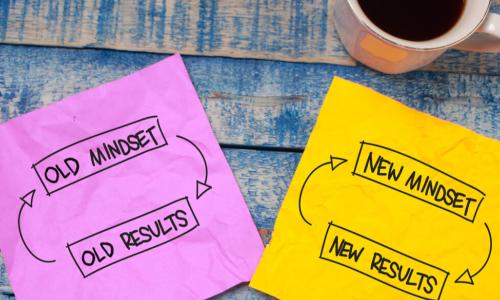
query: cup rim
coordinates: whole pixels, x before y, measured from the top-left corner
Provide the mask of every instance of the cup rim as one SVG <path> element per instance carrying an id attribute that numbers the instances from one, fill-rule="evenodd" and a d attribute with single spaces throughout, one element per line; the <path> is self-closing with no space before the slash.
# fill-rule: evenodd
<path id="1" fill-rule="evenodd" d="M 351 10 L 361 24 L 372 34 L 380 39 L 397 47 L 403 48 L 411 50 L 422 51 L 427 51 L 442 50 L 450 48 L 464 41 L 470 37 L 473 33 L 477 31 L 487 17 L 489 13 L 493 0 L 488 0 L 488 4 L 480 20 L 474 27 L 471 31 L 466 34 L 461 38 L 448 44 L 434 47 L 418 47 L 402 44 L 398 40 L 411 42 L 413 44 L 420 44 L 424 45 L 430 40 L 424 41 L 413 41 L 400 38 L 393 35 L 383 30 L 371 21 L 360 7 L 358 11 L 353 5 L 353 1 L 359 2 L 356 0 L 346 0 Z M 380 34 L 377 30 L 385 34 L 384 35 Z"/>

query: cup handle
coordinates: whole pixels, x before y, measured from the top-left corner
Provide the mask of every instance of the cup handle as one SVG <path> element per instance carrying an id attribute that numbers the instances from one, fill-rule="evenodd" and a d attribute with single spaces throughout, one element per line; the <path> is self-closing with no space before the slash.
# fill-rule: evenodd
<path id="1" fill-rule="evenodd" d="M 455 49 L 478 52 L 500 52 L 500 15 L 493 13 L 489 13 L 483 23 L 471 37 L 453 47 Z"/>

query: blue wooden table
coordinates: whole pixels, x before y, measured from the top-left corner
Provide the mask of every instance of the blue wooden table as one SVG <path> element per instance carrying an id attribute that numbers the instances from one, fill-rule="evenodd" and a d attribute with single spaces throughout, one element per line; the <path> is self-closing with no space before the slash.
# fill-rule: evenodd
<path id="1" fill-rule="evenodd" d="M 53 102 L 79 91 L 119 78 L 176 52 L 182 53 L 191 77 L 229 162 L 237 178 L 253 217 L 265 243 L 269 240 L 277 212 L 314 123 L 332 77 L 340 76 L 373 88 L 417 109 L 464 126 L 489 137 L 500 139 L 500 55 L 471 53 L 452 50 L 422 70 L 402 75 L 384 75 L 356 64 L 344 50 L 333 27 L 332 0 L 76 0 L 0 0 L 0 121 L 4 121 Z M 243 285 L 218 297 L 225 299 L 261 299 L 265 296 Z M 0 255 L 0 299 L 14 299 L 2 260 Z M 495 0 L 491 9 L 500 13 L 500 0 Z"/>

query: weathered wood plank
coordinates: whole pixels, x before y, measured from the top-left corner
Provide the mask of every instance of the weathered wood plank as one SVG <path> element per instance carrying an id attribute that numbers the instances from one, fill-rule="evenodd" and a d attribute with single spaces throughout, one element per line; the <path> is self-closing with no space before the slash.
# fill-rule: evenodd
<path id="1" fill-rule="evenodd" d="M 270 240 L 271 232 L 281 202 L 284 197 L 293 174 L 300 158 L 300 153 L 294 153 L 229 149 L 225 149 L 224 152 L 229 163 L 234 173 L 256 225 L 265 244 Z M 243 285 L 231 290 L 216 299 L 263 299 L 263 295 Z M 0 254 L 0 300 L 13 292 L 9 288 L 4 264 Z"/>
<path id="2" fill-rule="evenodd" d="M 15 300 L 15 298 L 11 291 L 10 287 L 4 287 L 0 286 L 0 300 Z M 2 290 L 6 289 L 5 290 L 5 291 Z"/>
<path id="3" fill-rule="evenodd" d="M 128 1 L 108 0 L 53 0 L 49 1 L 31 0 L 2 0 L 0 7 L 0 43 L 102 48 L 163 53 L 180 52 L 184 54 L 254 58 L 304 62 L 318 62 L 354 65 L 353 61 L 345 51 L 338 38 L 333 25 L 333 0 L 237 0 L 132 0 Z M 467 73 L 500 74 L 499 54 L 480 54 L 452 50 L 426 69 Z M 499 10 L 500 0 L 496 0 L 493 9 Z"/>
<path id="4" fill-rule="evenodd" d="M 430 114 L 462 125 L 490 137 L 500 138 L 498 123 L 500 119 L 500 76 L 454 74 L 439 72 L 415 72 L 395 76 L 379 74 L 363 67 L 351 67 L 323 64 L 303 64 L 258 60 L 243 60 L 224 58 L 204 58 L 188 56 L 184 58 L 194 84 L 208 114 L 219 141 L 224 144 L 297 148 L 303 148 L 316 119 L 320 107 L 333 75 L 364 84 L 399 100 L 407 105 Z M 100 50 L 81 50 L 0 45 L 0 121 L 6 120 L 74 93 L 123 76 L 164 58 L 164 55 Z"/>
<path id="5" fill-rule="evenodd" d="M 260 1 L 204 0 L 141 0 L 125 1 L 103 0 L 82 0 L 76 1 L 58 0 L 49 2 L 4 0 L 2 7 L 3 22 L 0 22 L 0 42 L 45 45 L 61 45 L 73 47 L 101 47 L 137 51 L 160 52 L 181 52 L 185 54 L 199 54 L 217 56 L 224 56 L 270 58 L 287 60 L 318 61 L 349 64 L 353 63 L 336 38 L 331 14 L 333 1 L 323 0 L 298 1 L 288 0 L 282 1 L 264 0 Z"/>
<path id="6" fill-rule="evenodd" d="M 234 174 L 257 227 L 262 229 L 261 235 L 266 243 L 269 238 L 267 229 L 272 229 L 278 212 L 291 180 L 300 159 L 301 154 L 297 153 L 266 151 L 240 150 L 238 149 L 225 149 L 224 152 Z"/>
<path id="7" fill-rule="evenodd" d="M 229 290 L 222 294 L 217 296 L 210 299 L 217 300 L 268 300 L 275 299 L 271 297 L 251 288 L 247 284 L 243 284 Z"/>
<path id="8" fill-rule="evenodd" d="M 263 299 L 261 300 L 273 299 L 273 298 L 248 287 L 248 284 L 242 284 L 229 290 L 215 297 L 210 299 L 217 300 L 231 300 L 235 299 L 240 300 L 258 300 Z M 14 300 L 16 299 L 14 295 L 10 286 L 0 286 L 0 300 Z"/>
<path id="9" fill-rule="evenodd" d="M 469 74 L 479 74 L 500 75 L 500 55 L 492 53 L 477 53 L 455 50 L 452 49 L 447 51 L 439 58 L 429 65 L 423 68 L 423 69 L 431 71 L 439 71 Z M 498 5 L 499 9 L 500 5 Z"/>
<path id="10" fill-rule="evenodd" d="M 7 288 L 9 284 L 9 281 L 8 281 L 6 269 L 4 264 L 3 259 L 0 251 L 0 300 L 3 293 L 4 294 L 12 294 L 12 292 L 10 288 Z"/>
<path id="11" fill-rule="evenodd" d="M 266 299 L 272 299 L 272 298 L 257 291 L 253 289 L 249 288 L 247 284 L 242 284 L 225 292 L 220 295 L 213 298 L 219 300 L 227 300 L 234 299 L 243 300 Z M 15 300 L 15 297 L 11 287 L 8 284 L 8 282 L 4 282 L 5 285 L 0 284 L 0 300 Z M 0 268 L 4 265 L 0 254 Z"/>

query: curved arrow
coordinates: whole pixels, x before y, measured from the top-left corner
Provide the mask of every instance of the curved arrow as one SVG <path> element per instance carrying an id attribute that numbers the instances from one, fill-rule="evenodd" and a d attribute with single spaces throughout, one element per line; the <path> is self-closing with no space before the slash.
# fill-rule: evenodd
<path id="1" fill-rule="evenodd" d="M 486 266 L 490 258 L 492 250 L 492 238 L 490 230 L 486 222 L 484 224 L 487 230 L 489 238 L 489 250 L 487 258 L 485 262 L 479 270 L 473 274 L 471 274 L 468 268 L 456 279 L 455 283 L 459 283 L 475 285 L 474 284 L 473 278 L 479 274 Z"/>
<path id="2" fill-rule="evenodd" d="M 325 166 L 329 165 L 331 166 L 331 170 L 332 172 L 339 166 L 348 161 L 347 160 L 347 159 L 336 157 L 334 157 L 330 155 L 330 161 L 321 164 L 312 170 L 306 178 L 302 186 L 300 191 L 298 203 L 299 209 L 300 214 L 305 223 L 309 224 L 307 225 L 312 225 L 305 217 L 302 211 L 301 203 L 302 201 L 302 195 L 305 187 L 308 181 L 313 174 L 319 169 Z"/>
<path id="3" fill-rule="evenodd" d="M 20 199 L 23 203 L 19 211 L 18 218 L 18 228 L 21 239 L 28 252 L 36 259 L 44 263 L 52 263 L 56 261 L 57 260 L 46 260 L 39 257 L 35 254 L 33 252 L 28 246 L 23 236 L 21 228 L 21 215 L 25 205 L 27 205 L 31 208 L 33 204 L 34 195 L 36 190 L 34 189 L 22 197 L 20 197 Z"/>
<path id="4" fill-rule="evenodd" d="M 176 135 L 176 137 L 185 141 L 192 145 L 199 153 L 201 156 L 203 160 L 205 169 L 205 173 L 204 180 L 203 182 L 199 180 L 196 181 L 196 197 L 197 199 L 201 198 L 204 194 L 212 188 L 213 187 L 208 184 L 207 185 L 208 175 L 208 167 L 207 162 L 202 152 L 198 146 L 194 143 L 188 139 L 182 136 L 178 135 Z"/>

